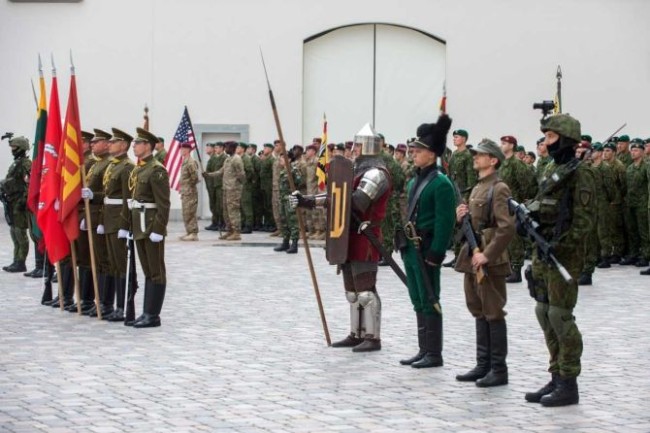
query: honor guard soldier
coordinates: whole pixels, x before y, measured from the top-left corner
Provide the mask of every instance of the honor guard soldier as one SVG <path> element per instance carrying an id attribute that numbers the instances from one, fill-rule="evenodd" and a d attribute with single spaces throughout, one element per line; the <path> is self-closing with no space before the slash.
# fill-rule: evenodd
<path id="1" fill-rule="evenodd" d="M 332 347 L 351 347 L 354 353 L 381 350 L 380 330 L 381 316 L 381 303 L 376 286 L 378 263 L 380 254 L 370 239 L 371 235 L 376 241 L 381 242 L 380 222 L 384 219 L 391 190 L 391 178 L 381 156 L 381 139 L 368 123 L 355 136 L 354 152 L 356 156 L 353 169 L 351 162 L 342 155 L 332 158 L 328 175 L 328 193 L 324 194 L 303 196 L 299 191 L 293 191 L 291 198 L 292 206 L 309 208 L 330 206 L 329 212 L 348 216 L 348 225 L 329 217 L 326 244 L 326 253 L 331 264 L 337 264 L 342 272 L 346 297 L 350 305 L 351 333 L 344 339 L 332 344 Z M 333 184 L 346 184 L 350 203 L 342 202 L 343 190 L 334 192 Z M 339 179 L 337 167 L 341 167 L 341 179 Z"/>
<path id="2" fill-rule="evenodd" d="M 458 224 L 466 224 L 463 220 L 466 216 L 470 226 L 464 225 L 464 229 L 471 228 L 480 251 L 473 251 L 465 235 L 465 242 L 460 251 L 455 269 L 464 273 L 464 289 L 467 308 L 475 319 L 476 339 L 476 366 L 467 373 L 455 376 L 458 381 L 474 381 L 478 387 L 490 387 L 508 384 L 508 374 L 506 358 L 508 352 L 505 304 L 507 299 L 505 278 L 511 273 L 507 247 L 515 233 L 515 221 L 508 208 L 508 199 L 511 195 L 509 187 L 498 178 L 497 170 L 501 162 L 505 160 L 505 156 L 497 144 L 489 139 L 483 139 L 472 152 L 474 169 L 478 171 L 478 183 L 473 189 L 467 203 L 460 204 L 456 210 L 456 219 Z"/>
<path id="3" fill-rule="evenodd" d="M 122 214 L 123 209 L 127 204 L 126 200 L 130 197 L 128 183 L 134 164 L 129 158 L 127 154 L 134 137 L 116 128 L 112 128 L 113 135 L 109 141 L 110 164 L 104 174 L 104 229 L 110 265 L 110 273 L 114 283 L 113 287 L 105 291 L 106 299 L 103 303 L 113 303 L 113 299 L 117 293 L 116 307 L 112 313 L 102 319 L 118 322 L 124 321 L 124 316 L 126 289 L 127 252 L 126 240 L 128 233 L 128 221 Z"/>
<path id="4" fill-rule="evenodd" d="M 535 199 L 527 206 L 533 218 L 539 222 L 539 233 L 552 247 L 557 260 L 566 268 L 572 279 L 567 282 L 556 266 L 541 260 L 537 247 L 533 251 L 533 257 L 531 281 L 536 301 L 535 312 L 545 338 L 550 357 L 549 371 L 552 376 L 551 381 L 539 390 L 525 395 L 526 401 L 540 403 L 544 406 L 563 406 L 579 403 L 577 376 L 581 373 L 582 336 L 575 322 L 574 311 L 578 296 L 577 278 L 584 265 L 584 239 L 590 234 L 594 221 L 595 199 L 593 170 L 575 158 L 575 149 L 581 138 L 580 123 L 568 114 L 557 114 L 541 120 L 541 130 L 545 135 L 545 143 L 554 162 L 547 170 Z"/>
<path id="5" fill-rule="evenodd" d="M 13 137 L 12 133 L 9 139 L 9 144 L 14 161 L 10 166 L 5 179 L 0 182 L 0 198 L 3 204 L 6 221 L 10 228 L 11 239 L 14 245 L 13 254 L 13 261 L 10 265 L 2 267 L 5 272 L 26 272 L 25 262 L 29 249 L 29 241 L 27 233 L 29 214 L 27 208 L 27 196 L 29 179 L 31 168 L 31 160 L 25 155 L 29 149 L 29 140 L 24 137 Z M 4 139 L 9 134 L 5 134 Z"/>
<path id="6" fill-rule="evenodd" d="M 113 312 L 112 297 L 110 304 L 104 302 L 107 298 L 107 291 L 113 290 L 113 278 L 110 274 L 110 265 L 105 237 L 105 229 L 103 216 L 104 202 L 104 189 L 103 182 L 105 173 L 111 161 L 108 149 L 111 134 L 99 129 L 94 129 L 95 134 L 91 142 L 92 151 L 96 161 L 87 172 L 86 179 L 86 187 L 81 189 L 81 198 L 89 200 L 90 216 L 90 221 L 86 221 L 85 216 L 80 222 L 80 230 L 89 231 L 88 236 L 93 236 L 94 255 L 96 259 L 100 301 L 102 318 Z M 87 314 L 93 317 L 97 316 L 96 305 L 81 314 Z"/>
<path id="7" fill-rule="evenodd" d="M 413 159 L 416 170 L 415 176 L 407 186 L 408 203 L 407 220 L 403 230 L 405 238 L 398 243 L 405 268 L 409 295 L 416 317 L 419 350 L 415 356 L 399 361 L 403 365 L 409 365 L 414 368 L 427 368 L 443 366 L 442 350 L 443 346 L 443 320 L 440 299 L 441 284 L 440 279 L 441 265 L 452 237 L 455 224 L 455 213 L 456 201 L 453 184 L 437 164 L 437 159 L 445 154 L 447 134 L 451 125 L 451 119 L 444 113 L 436 123 L 420 125 L 417 130 L 418 138 L 409 144 L 413 151 Z"/>
<path id="8" fill-rule="evenodd" d="M 164 255 L 166 230 L 169 219 L 170 203 L 170 189 L 168 173 L 164 167 L 154 158 L 152 153 L 157 140 L 156 136 L 141 128 L 137 128 L 137 134 L 133 142 L 135 156 L 140 160 L 131 173 L 128 185 L 131 197 L 128 201 L 128 205 L 124 207 L 122 217 L 128 220 L 133 233 L 139 259 L 145 278 L 145 287 L 143 309 L 143 314 L 136 319 L 133 326 L 137 328 L 156 327 L 161 325 L 160 314 L 163 305 L 166 289 L 166 273 Z"/>

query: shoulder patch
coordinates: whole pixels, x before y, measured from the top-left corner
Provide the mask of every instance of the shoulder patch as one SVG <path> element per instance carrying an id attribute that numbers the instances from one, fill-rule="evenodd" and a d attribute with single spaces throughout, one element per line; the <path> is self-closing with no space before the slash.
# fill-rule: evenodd
<path id="1" fill-rule="evenodd" d="M 589 206 L 592 200 L 592 192 L 590 189 L 584 188 L 579 190 L 578 196 L 580 204 L 584 207 L 585 207 Z"/>

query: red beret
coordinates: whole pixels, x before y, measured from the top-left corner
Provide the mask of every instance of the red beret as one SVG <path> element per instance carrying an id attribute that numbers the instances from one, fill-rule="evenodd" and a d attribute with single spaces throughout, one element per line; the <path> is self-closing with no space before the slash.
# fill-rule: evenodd
<path id="1" fill-rule="evenodd" d="M 355 144 L 351 141 L 346 141 L 345 144 L 345 148 L 348 149 L 352 149 L 354 145 Z"/>
<path id="2" fill-rule="evenodd" d="M 500 140 L 505 142 L 510 143 L 516 146 L 517 144 L 517 140 L 514 136 L 508 135 L 506 136 L 502 136 Z"/>
<path id="3" fill-rule="evenodd" d="M 405 153 L 407 152 L 407 148 L 406 144 L 401 143 L 397 145 L 396 150 L 396 151 L 400 151 Z"/>
<path id="4" fill-rule="evenodd" d="M 584 149 L 592 149 L 592 148 L 591 144 L 588 141 L 584 140 L 578 144 L 577 148 Z"/>

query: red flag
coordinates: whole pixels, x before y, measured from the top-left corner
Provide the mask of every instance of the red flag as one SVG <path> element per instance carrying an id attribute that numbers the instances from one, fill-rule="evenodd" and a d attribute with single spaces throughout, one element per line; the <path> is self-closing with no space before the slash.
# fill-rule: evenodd
<path id="1" fill-rule="evenodd" d="M 42 164 L 44 141 L 47 119 L 47 106 L 46 97 L 45 82 L 41 69 L 39 79 L 40 95 L 37 116 L 37 121 L 32 159 L 32 165 L 28 193 L 27 206 L 35 216 L 38 212 L 38 208 L 40 189 Z"/>
<path id="2" fill-rule="evenodd" d="M 325 113 L 324 112 L 323 121 L 323 132 L 321 138 L 321 146 L 318 153 L 318 157 L 317 168 L 316 172 L 318 181 L 318 186 L 320 191 L 324 191 L 326 188 L 327 171 L 329 167 L 330 156 L 329 155 L 329 150 L 327 146 L 328 141 L 327 128 L 327 122 Z"/>
<path id="3" fill-rule="evenodd" d="M 60 112 L 56 76 L 53 76 L 50 97 L 49 119 L 46 130 L 43 152 L 40 193 L 38 207 L 37 222 L 43 233 L 49 261 L 55 263 L 66 257 L 70 252 L 70 244 L 58 218 L 60 178 L 56 171 L 58 158 L 58 150 L 61 140 L 61 133 Z"/>
<path id="4" fill-rule="evenodd" d="M 60 175 L 60 193 L 59 197 L 60 203 L 59 216 L 67 237 L 71 242 L 79 237 L 78 203 L 81 199 L 81 168 L 83 164 L 83 154 L 81 150 L 81 132 L 75 75 L 73 71 L 71 78 L 70 91 L 62 139 L 59 151 L 59 157 L 57 171 Z"/>
<path id="5" fill-rule="evenodd" d="M 180 176 L 182 161 L 180 149 L 180 145 L 184 143 L 190 143 L 192 151 L 196 146 L 194 134 L 187 107 L 185 107 L 181 120 L 170 146 L 170 149 L 165 160 L 165 166 L 168 172 L 171 189 L 178 191 L 180 190 Z"/>

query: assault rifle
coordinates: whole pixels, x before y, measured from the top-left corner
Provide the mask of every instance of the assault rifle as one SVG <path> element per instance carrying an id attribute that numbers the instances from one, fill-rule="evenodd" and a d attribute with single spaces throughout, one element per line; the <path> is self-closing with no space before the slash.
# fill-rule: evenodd
<path id="1" fill-rule="evenodd" d="M 509 197 L 508 202 L 508 207 L 511 215 L 515 215 L 519 226 L 523 229 L 530 240 L 535 243 L 541 260 L 555 267 L 567 283 L 572 283 L 573 279 L 565 267 L 559 261 L 555 255 L 552 247 L 539 232 L 539 223 L 534 220 L 530 214 L 530 211 L 524 206 L 513 199 Z"/>
<path id="2" fill-rule="evenodd" d="M 5 219 L 8 225 L 11 226 L 13 225 L 13 211 L 4 187 L 5 183 L 5 180 L 0 180 L 0 201 L 3 205 Z"/>
<path id="3" fill-rule="evenodd" d="M 471 216 L 469 212 L 462 218 L 461 225 L 462 239 L 466 240 L 468 244 L 470 255 L 476 254 L 481 252 L 478 240 L 471 224 Z M 487 266 L 483 265 L 476 272 L 477 281 L 479 285 L 488 274 L 487 270 Z M 464 201 L 459 188 L 455 181 L 453 183 L 455 190 L 457 204 L 463 203 Z"/>

